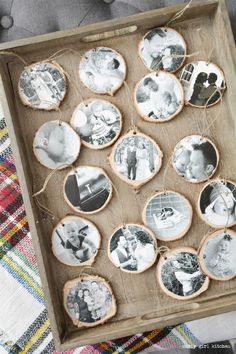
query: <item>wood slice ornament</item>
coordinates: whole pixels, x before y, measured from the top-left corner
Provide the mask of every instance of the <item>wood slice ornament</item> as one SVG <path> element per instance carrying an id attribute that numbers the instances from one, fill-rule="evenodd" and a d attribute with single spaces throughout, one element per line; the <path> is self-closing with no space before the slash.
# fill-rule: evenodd
<path id="1" fill-rule="evenodd" d="M 65 179 L 64 184 L 64 196 L 65 200 L 70 207 L 75 211 L 82 214 L 93 214 L 98 212 L 105 208 L 109 202 L 112 196 L 112 185 L 111 181 L 108 176 L 103 169 L 93 166 L 79 166 L 68 173 Z"/>
<path id="2" fill-rule="evenodd" d="M 112 263 L 122 271 L 134 274 L 143 272 L 149 268 L 155 263 L 157 256 L 157 243 L 155 237 L 151 231 L 143 225 L 135 224 L 126 224 L 125 226 L 123 225 L 117 228 L 111 237 L 109 241 L 108 248 L 108 256 Z"/>
<path id="3" fill-rule="evenodd" d="M 39 62 L 26 67 L 20 76 L 18 84 L 18 90 L 20 98 L 23 104 L 30 107 L 35 109 L 50 110 L 56 110 L 60 105 L 64 98 L 66 94 L 66 88 L 67 84 L 66 77 L 63 69 L 59 65 L 55 63 L 43 62 Z"/>
<path id="4" fill-rule="evenodd" d="M 71 266 L 80 266 L 91 265 L 94 261 L 100 247 L 101 237 L 98 230 L 95 225 L 91 222 L 83 218 L 76 216 L 68 216 L 63 218 L 54 229 L 52 235 L 52 249 L 53 253 L 58 260 L 62 263 Z"/>
<path id="5" fill-rule="evenodd" d="M 215 280 L 224 281 L 232 279 L 236 276 L 236 232 L 231 229 L 221 229 L 207 235 L 202 241 L 199 248 L 199 252 L 198 257 L 201 268 L 204 273 L 210 278 Z"/>
<path id="6" fill-rule="evenodd" d="M 166 190 L 168 191 L 159 192 L 152 196 L 147 202 L 144 208 L 142 215 L 143 220 L 144 224 L 148 226 L 155 234 L 156 238 L 163 241 L 171 241 L 179 239 L 183 237 L 188 231 L 191 225 L 193 212 L 192 207 L 188 200 L 182 195 L 170 190 Z"/>
<path id="7" fill-rule="evenodd" d="M 67 167 L 77 160 L 79 155 L 81 146 L 81 142 L 79 137 L 77 133 L 72 129 L 70 125 L 66 123 L 59 120 L 54 121 L 46 122 L 39 128 L 35 135 L 33 142 L 33 150 L 36 157 L 39 162 L 46 167 L 50 169 L 62 169 Z"/>
<path id="8" fill-rule="evenodd" d="M 148 69 L 152 71 L 163 70 L 174 73 L 182 66 L 185 60 L 186 50 L 186 43 L 180 33 L 173 29 L 168 27 L 159 27 L 153 29 L 145 34 L 139 45 L 139 55 L 142 60 L 144 64 Z"/>
<path id="9" fill-rule="evenodd" d="M 92 149 L 103 149 L 113 144 L 115 140 L 117 140 L 122 128 L 122 117 L 120 112 L 117 107 L 108 101 L 94 98 L 96 99 L 90 99 L 83 102 L 78 105 L 73 113 L 70 123 L 73 128 L 79 135 L 82 141 L 82 144 Z"/>
<path id="10" fill-rule="evenodd" d="M 218 178 L 207 183 L 201 191 L 198 199 L 197 210 L 200 217 L 204 221 L 209 225 L 214 228 L 220 228 L 231 227 L 236 224 L 236 184 L 230 180 L 222 179 Z"/>
<path id="11" fill-rule="evenodd" d="M 219 161 L 219 155 L 218 151 L 216 147 L 211 140 L 207 138 L 200 135 L 189 135 L 181 140 L 175 147 L 172 157 L 172 164 L 176 172 L 183 178 L 188 182 L 193 183 L 200 183 L 205 181 L 212 177 L 216 171 Z"/>
<path id="12" fill-rule="evenodd" d="M 161 167 L 162 163 L 163 154 L 156 142 L 148 136 L 136 130 L 131 130 L 129 133 L 121 137 L 115 144 L 109 157 L 109 161 L 111 166 L 114 171 L 121 179 L 135 188 L 139 188 L 153 178 L 157 174 Z"/>
<path id="13" fill-rule="evenodd" d="M 107 94 L 113 96 L 116 91 L 122 86 L 126 77 L 126 72 L 127 72 L 125 60 L 123 58 L 118 52 L 113 49 L 105 47 L 97 47 L 86 52 L 79 65 L 79 75 L 81 80 L 83 84 L 93 92 L 100 94 Z"/>
<path id="14" fill-rule="evenodd" d="M 182 86 L 178 79 L 172 74 L 162 71 L 151 73 L 142 78 L 140 82 L 138 82 L 135 88 L 134 97 L 135 105 L 138 112 L 141 117 L 145 120 L 151 122 L 158 123 L 162 123 L 168 121 L 172 119 L 180 113 L 183 108 L 184 104 L 184 94 Z"/>
<path id="15" fill-rule="evenodd" d="M 196 107 L 201 108 L 212 106 L 218 103 L 221 99 L 223 94 L 226 87 L 225 78 L 223 71 L 215 64 L 204 61 L 196 61 L 188 64 L 183 68 L 180 78 L 180 80 L 183 86 L 185 94 L 185 103 L 192 106 Z"/>
<path id="16" fill-rule="evenodd" d="M 190 247 L 182 247 L 167 251 L 161 256 L 157 265 L 157 280 L 163 292 L 167 295 L 176 299 L 181 300 L 188 300 L 196 297 L 202 293 L 202 292 L 206 291 L 209 285 L 209 279 L 200 269 L 197 257 L 197 251 Z"/>
<path id="17" fill-rule="evenodd" d="M 115 316 L 117 309 L 116 300 L 111 287 L 105 279 L 99 276 L 92 276 L 83 274 L 77 278 L 66 282 L 63 291 L 63 301 L 65 310 L 75 326 L 79 327 L 93 327 L 102 324 Z"/>

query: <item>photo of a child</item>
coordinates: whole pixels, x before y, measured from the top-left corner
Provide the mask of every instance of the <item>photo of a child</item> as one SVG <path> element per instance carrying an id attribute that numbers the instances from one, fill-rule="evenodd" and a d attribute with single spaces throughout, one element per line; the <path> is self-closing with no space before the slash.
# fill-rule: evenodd
<path id="1" fill-rule="evenodd" d="M 236 224 L 236 186 L 232 181 L 222 180 L 219 179 L 207 184 L 202 191 L 199 198 L 198 207 L 200 215 L 206 223 L 213 227 L 218 228 L 230 227 Z"/>
<path id="2" fill-rule="evenodd" d="M 81 80 L 91 91 L 102 94 L 109 94 L 111 95 L 119 89 L 122 85 L 125 79 L 126 75 L 126 66 L 125 62 L 123 58 L 119 53 L 114 50 L 110 48 L 104 47 L 97 47 L 86 52 L 83 58 L 80 62 L 79 69 L 79 75 Z"/>
<path id="3" fill-rule="evenodd" d="M 54 254 L 58 260 L 65 264 L 72 266 L 82 266 L 86 264 L 92 264 L 97 254 L 100 244 L 100 235 L 97 229 L 91 222 L 81 218 L 74 216 L 68 216 L 60 221 L 60 222 L 54 230 L 52 236 L 52 249 Z"/>
<path id="4" fill-rule="evenodd" d="M 154 122 L 163 122 L 167 121 L 171 119 L 175 116 L 182 110 L 184 102 L 184 96 L 182 87 L 180 83 L 174 75 L 162 71 L 157 74 L 153 73 L 147 75 L 136 85 L 135 92 L 135 103 L 139 114 L 146 120 Z"/>
<path id="5" fill-rule="evenodd" d="M 42 125 L 36 133 L 33 143 L 33 150 L 36 157 L 40 163 L 50 169 L 61 168 L 65 168 L 69 165 L 73 163 L 78 157 L 80 150 L 81 144 L 80 139 L 76 132 L 71 128 L 69 124 L 59 121 L 51 121 Z"/>
<path id="6" fill-rule="evenodd" d="M 193 183 L 199 183 L 204 181 L 212 177 L 216 171 L 218 165 L 219 159 L 218 151 L 213 143 L 208 139 L 199 135 L 192 135 L 184 138 L 177 144 L 174 150 L 172 157 L 172 162 L 173 166 L 177 173 L 181 176 L 187 181 Z"/>

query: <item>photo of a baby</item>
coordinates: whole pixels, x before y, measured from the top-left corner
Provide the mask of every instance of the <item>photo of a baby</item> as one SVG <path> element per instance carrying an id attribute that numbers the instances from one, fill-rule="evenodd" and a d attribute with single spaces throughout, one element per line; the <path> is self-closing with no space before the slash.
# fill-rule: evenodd
<path id="1" fill-rule="evenodd" d="M 81 326 L 91 327 L 103 322 L 112 317 L 113 317 L 116 312 L 116 302 L 110 287 L 103 278 L 97 277 L 87 276 L 81 277 L 66 283 L 64 289 L 64 304 L 65 308 L 72 320 L 75 325 Z"/>
<path id="2" fill-rule="evenodd" d="M 110 48 L 104 47 L 97 47 L 86 52 L 79 65 L 79 75 L 82 82 L 92 91 L 96 93 L 105 94 L 109 94 L 111 95 L 117 91 L 122 85 L 125 79 L 126 75 L 126 66 L 125 62 L 123 58 L 119 53 L 114 50 Z"/>
<path id="3" fill-rule="evenodd" d="M 236 224 L 236 186 L 232 181 L 222 180 L 218 179 L 213 181 L 205 186 L 200 195 L 198 202 L 198 210 L 202 219 L 211 226 L 215 228 L 221 228 L 228 227 L 232 226 Z"/>
<path id="4" fill-rule="evenodd" d="M 228 229 L 226 231 L 222 230 L 217 231 L 207 237 L 204 242 L 201 248 L 199 255 L 200 263 L 203 270 L 210 278 L 218 280 L 227 280 L 231 279 L 236 276 L 236 235 L 235 231 Z"/>
<path id="5" fill-rule="evenodd" d="M 203 291 L 207 288 L 209 280 L 206 276 L 200 269 L 199 264 L 197 258 L 197 254 L 196 250 L 192 251 L 185 250 L 173 250 L 165 254 L 165 259 L 162 259 L 158 266 L 158 280 L 160 283 L 162 290 L 171 296 L 182 300 L 195 297 L 199 295 Z"/>
<path id="6" fill-rule="evenodd" d="M 170 241 L 181 238 L 186 234 L 189 229 L 191 225 L 192 219 L 192 209 L 191 205 L 186 198 L 178 193 L 170 191 L 166 191 L 164 192 L 160 192 L 151 197 L 145 206 L 143 213 L 143 218 L 144 222 L 155 234 L 158 239 L 165 241 Z"/>
<path id="7" fill-rule="evenodd" d="M 214 64 L 203 61 L 197 61 L 186 65 L 181 73 L 180 80 L 184 88 L 185 96 L 185 100 L 191 105 L 198 107 L 210 106 L 215 104 L 220 101 L 225 89 L 225 78 L 223 73 L 221 69 Z"/>
<path id="8" fill-rule="evenodd" d="M 33 150 L 36 157 L 41 164 L 50 169 L 56 169 L 65 168 L 69 165 L 73 163 L 78 157 L 80 151 L 81 143 L 80 139 L 77 133 L 71 128 L 69 124 L 57 120 L 48 122 L 42 125 L 36 133 L 33 143 Z"/>
<path id="9" fill-rule="evenodd" d="M 187 181 L 193 183 L 200 183 L 212 177 L 216 171 L 219 161 L 219 155 L 217 149 L 213 143 L 208 139 L 199 135 L 192 135 L 184 138 L 177 144 L 174 150 L 172 157 L 172 162 L 173 166 L 177 173 L 181 176 Z"/>
<path id="10" fill-rule="evenodd" d="M 49 63 L 37 63 L 25 68 L 25 69 L 21 74 L 19 80 L 18 86 L 20 98 L 24 104 L 33 108 L 38 109 L 51 110 L 56 109 L 64 98 L 66 93 L 66 78 L 61 68 L 57 65 Z"/>
<path id="11" fill-rule="evenodd" d="M 178 32 L 171 28 L 164 27 L 160 27 L 152 30 L 145 34 L 139 46 L 139 54 L 143 62 L 151 71 L 164 70 L 172 73 L 178 70 L 182 65 L 184 61 L 184 56 L 186 53 L 186 44 L 182 36 Z"/>
<path id="12" fill-rule="evenodd" d="M 52 250 L 57 259 L 61 262 L 68 265 L 72 266 L 76 266 L 91 265 L 94 261 L 100 246 L 100 235 L 97 229 L 90 221 L 80 218 L 76 216 L 68 216 L 61 220 L 54 230 L 52 236 Z"/>
<path id="13" fill-rule="evenodd" d="M 135 92 L 135 103 L 139 114 L 146 120 L 157 123 L 161 122 L 165 122 L 171 119 L 175 116 L 182 110 L 184 102 L 184 98 L 183 89 L 179 81 L 174 75 L 162 71 L 157 74 L 153 73 L 147 75 L 136 85 Z"/>
<path id="14" fill-rule="evenodd" d="M 103 100 L 99 99 L 92 99 L 84 102 L 78 105 L 73 114 L 71 121 L 71 125 L 81 138 L 84 145 L 91 148 L 96 149 L 102 149 L 106 147 L 111 145 L 118 137 L 121 131 L 122 123 L 121 114 L 117 107 L 112 104 L 108 101 Z"/>

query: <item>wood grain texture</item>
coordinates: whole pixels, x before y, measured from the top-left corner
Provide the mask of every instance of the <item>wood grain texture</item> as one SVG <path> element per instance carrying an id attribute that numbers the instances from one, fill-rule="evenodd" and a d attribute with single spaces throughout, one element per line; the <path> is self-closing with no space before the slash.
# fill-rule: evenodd
<path id="1" fill-rule="evenodd" d="M 73 347 L 142 332 L 158 327 L 181 322 L 235 309 L 236 279 L 221 284 L 212 280 L 208 290 L 196 299 L 183 304 L 176 300 L 169 298 L 160 290 L 155 278 L 155 266 L 143 273 L 135 275 L 123 273 L 110 262 L 107 256 L 107 244 L 110 236 L 122 221 L 119 200 L 115 194 L 107 207 L 98 214 L 91 215 L 88 219 L 95 223 L 102 235 L 102 244 L 93 269 L 87 272 L 100 275 L 111 282 L 118 304 L 118 312 L 112 320 L 100 327 L 78 330 L 68 319 L 63 308 L 62 291 L 65 282 L 79 276 L 81 270 L 63 265 L 53 255 L 51 249 L 51 234 L 56 222 L 47 217 L 43 220 L 41 214 L 36 208 L 32 199 L 32 190 L 37 191 L 41 188 L 48 173 L 47 169 L 40 165 L 33 155 L 32 144 L 35 132 L 45 121 L 58 119 L 58 112 L 35 111 L 22 105 L 17 92 L 17 84 L 23 65 L 13 57 L 1 57 L 1 71 L 0 92 L 10 135 L 30 227 L 48 307 L 54 339 L 58 350 L 63 350 Z M 127 83 L 132 91 L 139 80 L 148 73 L 137 53 L 139 41 L 148 29 L 164 24 L 182 7 L 178 5 L 173 8 L 157 10 L 122 19 L 55 34 L 50 34 L 0 46 L 2 50 L 10 48 L 27 58 L 30 62 L 47 57 L 62 47 L 71 47 L 79 51 L 79 56 L 70 52 L 56 60 L 68 72 L 78 86 L 79 95 L 71 82 L 68 88 L 68 94 L 61 105 L 63 121 L 69 122 L 71 115 L 78 103 L 91 97 L 91 92 L 82 85 L 78 76 L 78 59 L 89 49 L 101 44 L 118 50 L 124 57 L 128 65 Z M 221 116 L 214 124 L 207 135 L 218 147 L 220 155 L 219 175 L 232 179 L 235 174 L 236 162 L 233 158 L 236 147 L 236 121 L 235 52 L 234 41 L 223 0 L 200 0 L 187 12 L 181 20 L 172 26 L 184 36 L 188 46 L 188 53 L 201 51 L 195 59 L 205 59 L 209 53 L 209 43 L 214 43 L 212 60 L 224 70 L 228 87 L 223 99 Z M 107 158 L 111 151 L 112 147 L 97 152 L 83 147 L 76 165 L 95 165 L 103 168 L 116 186 L 120 197 L 126 203 L 125 214 L 130 223 L 140 223 L 142 209 L 148 199 L 155 191 L 163 186 L 163 175 L 171 153 L 177 142 L 186 135 L 197 133 L 199 123 L 203 132 L 221 108 L 219 105 L 209 108 L 206 122 L 203 110 L 186 106 L 177 118 L 160 126 L 143 121 L 135 112 L 130 92 L 123 86 L 114 97 L 105 97 L 120 109 L 124 117 L 123 135 L 130 127 L 132 115 L 136 124 L 141 131 L 157 141 L 164 153 L 163 165 L 160 172 L 136 194 L 131 186 L 122 181 L 111 171 Z M 48 185 L 46 193 L 40 196 L 40 201 L 61 218 L 72 212 L 64 201 L 62 184 L 68 170 L 63 170 L 54 175 Z M 167 187 L 185 195 L 194 207 L 197 203 L 197 199 L 203 184 L 195 185 L 188 184 L 169 166 L 168 171 Z M 191 229 L 183 239 L 171 242 L 171 248 L 185 246 L 197 248 L 202 238 L 210 228 L 198 217 L 195 211 Z M 84 43 L 80 40 L 85 36 L 105 31 L 109 31 L 133 25 L 139 27 L 136 32 L 125 36 L 109 38 L 97 43 Z M 158 242 L 169 247 L 170 243 Z"/>

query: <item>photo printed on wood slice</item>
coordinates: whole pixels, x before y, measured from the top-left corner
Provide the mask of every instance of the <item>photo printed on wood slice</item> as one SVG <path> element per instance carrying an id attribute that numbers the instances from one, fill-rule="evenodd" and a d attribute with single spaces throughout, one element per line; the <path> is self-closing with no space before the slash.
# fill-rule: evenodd
<path id="1" fill-rule="evenodd" d="M 39 162 L 46 167 L 50 169 L 60 169 L 65 168 L 69 165 L 76 161 L 78 157 L 80 152 L 81 144 L 80 138 L 70 125 L 66 123 L 59 120 L 45 122 L 38 130 L 35 135 L 33 143 L 33 150 L 36 157 Z"/>
<path id="2" fill-rule="evenodd" d="M 71 125 L 80 136 L 83 144 L 88 147 L 92 149 L 101 149 L 105 148 L 113 143 L 118 137 L 121 131 L 122 125 L 122 117 L 120 112 L 117 107 L 108 101 L 99 99 L 90 99 L 83 102 L 78 105 L 73 113 L 71 121 Z"/>
<path id="3" fill-rule="evenodd" d="M 187 181 L 193 183 L 200 183 L 205 181 L 212 177 L 216 171 L 219 161 L 219 154 L 217 149 L 215 145 L 208 138 L 197 135 L 191 135 L 182 139 L 175 147 L 172 157 L 172 162 L 173 166 L 177 173 Z"/>
<path id="4" fill-rule="evenodd" d="M 94 224 L 86 219 L 75 216 L 67 216 L 59 222 L 53 231 L 52 238 L 52 250 L 54 255 L 60 262 L 70 266 L 78 266 L 91 265 L 94 261 L 100 247 L 101 237 L 98 231 Z"/>
<path id="5" fill-rule="evenodd" d="M 160 286 L 164 293 L 173 298 L 181 300 L 187 300 L 196 297 L 202 293 L 202 292 L 206 291 L 209 285 L 209 279 L 200 269 L 197 257 L 197 252 L 195 249 L 188 247 L 184 247 L 180 248 L 177 248 L 166 252 L 159 260 L 157 267 L 157 279 Z"/>
<path id="6" fill-rule="evenodd" d="M 143 272 L 149 268 L 155 263 L 157 256 L 157 243 L 155 237 L 149 229 L 142 225 L 134 224 L 126 224 L 125 226 L 121 226 L 114 232 L 109 241 L 108 248 L 108 254 L 109 258 L 114 265 L 122 270 L 122 271 L 132 273 L 139 273 Z"/>
<path id="7" fill-rule="evenodd" d="M 200 194 L 198 201 L 198 212 L 200 217 L 209 225 L 214 228 L 221 228 L 230 227 L 236 224 L 236 184 L 231 181 L 223 179 L 216 179 L 206 184 Z"/>
<path id="8" fill-rule="evenodd" d="M 192 207 L 188 200 L 182 195 L 173 191 L 168 190 L 166 191 L 157 193 L 150 198 L 146 204 L 142 215 L 145 226 L 146 225 L 156 234 L 157 239 L 165 241 L 172 241 L 180 238 L 184 236 L 188 231 L 191 225 L 193 212 Z"/>
<path id="9" fill-rule="evenodd" d="M 180 80 L 183 86 L 185 94 L 185 99 L 186 103 L 193 106 L 202 108 L 206 106 L 211 106 L 215 104 L 221 100 L 221 96 L 223 95 L 226 84 L 224 74 L 221 69 L 212 63 L 208 63 L 205 61 L 197 61 L 188 64 L 184 67 L 180 77 Z"/>
<path id="10" fill-rule="evenodd" d="M 54 110 L 58 108 L 63 100 L 65 96 L 66 92 L 66 76 L 65 76 L 62 68 L 57 64 L 45 63 L 37 63 L 29 66 L 24 69 L 20 76 L 18 84 L 18 89 L 19 95 L 23 104 L 30 107 L 35 109 L 50 110 Z"/>
<path id="11" fill-rule="evenodd" d="M 86 52 L 84 56 L 80 62 L 79 69 L 79 74 L 80 78 L 84 85 L 92 91 L 99 94 L 107 94 L 112 95 L 122 86 L 124 81 L 126 77 L 126 64 L 123 58 L 119 53 L 114 50 L 110 48 L 104 47 L 97 47 Z"/>
<path id="12" fill-rule="evenodd" d="M 66 201 L 71 208 L 75 211 L 80 213 L 89 214 L 97 213 L 106 207 L 112 196 L 112 184 L 109 178 L 103 169 L 97 167 L 91 166 L 79 166 L 72 171 L 66 176 L 64 184 L 64 196 Z"/>
<path id="13" fill-rule="evenodd" d="M 158 73 L 151 73 L 142 78 L 140 82 L 139 81 L 135 88 L 134 98 L 136 107 L 138 112 L 143 119 L 151 122 L 158 123 L 162 123 L 170 120 L 174 118 L 182 109 L 184 105 L 184 94 L 182 86 L 178 79 L 172 74 L 162 71 Z"/>
<path id="14" fill-rule="evenodd" d="M 113 148 L 109 159 L 111 166 L 114 171 L 122 180 L 135 187 L 139 187 L 147 182 L 157 174 L 161 167 L 163 154 L 156 142 L 148 136 L 139 132 L 131 131 L 119 139 Z"/>
<path id="15" fill-rule="evenodd" d="M 205 237 L 202 241 L 199 249 L 199 253 L 198 257 L 201 268 L 204 273 L 210 278 L 216 280 L 224 281 L 232 279 L 236 276 L 236 232 L 230 229 L 222 229 L 216 231 Z"/>
<path id="16" fill-rule="evenodd" d="M 103 323 L 115 316 L 117 310 L 116 301 L 111 287 L 106 280 L 101 277 L 97 276 L 81 275 L 81 276 L 66 283 L 63 290 L 63 296 L 64 308 L 75 326 L 82 327 L 93 327 Z"/>
<path id="17" fill-rule="evenodd" d="M 186 50 L 186 44 L 182 36 L 175 30 L 171 28 L 165 27 L 158 27 L 146 33 L 140 43 L 139 48 L 139 54 L 144 64 L 148 69 L 152 71 L 163 70 L 174 73 L 182 66 L 185 60 Z"/>

